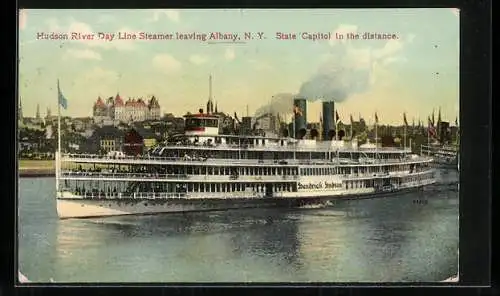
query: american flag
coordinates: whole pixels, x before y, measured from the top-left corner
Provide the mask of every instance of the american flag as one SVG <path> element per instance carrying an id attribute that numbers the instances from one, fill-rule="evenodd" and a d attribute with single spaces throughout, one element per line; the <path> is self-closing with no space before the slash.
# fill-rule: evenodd
<path id="1" fill-rule="evenodd" d="M 294 106 L 293 111 L 293 113 L 297 116 L 302 116 L 302 112 L 300 108 L 298 106 Z"/>
<path id="2" fill-rule="evenodd" d="M 436 130 L 432 121 L 430 117 L 428 117 L 428 135 L 432 137 L 435 137 L 436 135 Z"/>

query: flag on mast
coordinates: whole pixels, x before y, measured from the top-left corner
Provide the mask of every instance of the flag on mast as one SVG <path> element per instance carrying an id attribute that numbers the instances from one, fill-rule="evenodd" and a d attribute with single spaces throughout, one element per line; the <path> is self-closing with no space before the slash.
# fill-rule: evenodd
<path id="1" fill-rule="evenodd" d="M 302 110 L 298 107 L 300 106 L 294 105 L 293 112 L 293 113 L 296 117 L 301 116 L 302 116 Z"/>
<path id="2" fill-rule="evenodd" d="M 340 120 L 339 114 L 338 113 L 336 109 L 335 112 L 335 131 L 336 135 L 335 136 L 337 141 L 339 136 L 338 124 Z"/>
<path id="3" fill-rule="evenodd" d="M 430 117 L 428 119 L 428 136 L 430 136 L 434 137 L 436 135 L 436 131 L 433 123 Z"/>
<path id="4" fill-rule="evenodd" d="M 375 122 L 377 125 L 379 121 L 377 113 L 375 111 Z"/>
<path id="5" fill-rule="evenodd" d="M 441 108 L 439 108 L 438 115 L 437 128 L 440 129 L 441 123 L 442 119 L 441 121 Z"/>
<path id="6" fill-rule="evenodd" d="M 354 122 L 352 114 L 350 114 L 350 126 L 351 140 L 353 139 L 354 133 L 353 128 Z"/>
<path id="7" fill-rule="evenodd" d="M 406 113 L 404 113 L 403 116 L 405 126 L 408 126 L 408 122 L 406 117 Z"/>
<path id="8" fill-rule="evenodd" d="M 68 103 L 66 98 L 63 94 L 60 88 L 59 79 L 57 81 L 58 98 L 58 102 L 60 106 L 61 106 L 65 109 L 67 109 L 67 107 Z"/>

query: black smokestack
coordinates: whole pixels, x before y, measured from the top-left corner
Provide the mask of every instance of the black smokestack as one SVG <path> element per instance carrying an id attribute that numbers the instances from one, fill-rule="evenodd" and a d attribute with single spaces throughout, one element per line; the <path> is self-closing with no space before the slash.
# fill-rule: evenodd
<path id="1" fill-rule="evenodd" d="M 303 128 L 299 130 L 298 129 L 297 136 L 296 138 L 299 139 L 304 139 L 305 135 L 306 137 L 307 131 L 305 128 Z"/>
<path id="2" fill-rule="evenodd" d="M 328 139 L 329 137 L 329 131 L 334 129 L 334 111 L 335 107 L 334 104 L 336 104 L 332 101 L 324 101 L 322 104 L 322 111 L 323 131 L 323 139 Z"/>
<path id="3" fill-rule="evenodd" d="M 311 139 L 316 139 L 316 141 L 319 135 L 319 133 L 317 129 L 311 129 L 310 134 Z"/>
<path id="4" fill-rule="evenodd" d="M 345 133 L 346 134 L 344 130 L 339 130 L 338 133 L 338 139 L 341 140 L 345 137 Z"/>
<path id="5" fill-rule="evenodd" d="M 328 133 L 327 139 L 329 140 L 333 140 L 336 136 L 336 131 L 334 129 L 330 129 Z"/>
<path id="6" fill-rule="evenodd" d="M 294 118 L 295 138 L 303 138 L 304 134 L 302 137 L 299 137 L 299 131 L 304 130 L 306 130 L 307 126 L 307 102 L 305 97 L 295 97 L 294 100 L 293 113 L 294 111 Z"/>

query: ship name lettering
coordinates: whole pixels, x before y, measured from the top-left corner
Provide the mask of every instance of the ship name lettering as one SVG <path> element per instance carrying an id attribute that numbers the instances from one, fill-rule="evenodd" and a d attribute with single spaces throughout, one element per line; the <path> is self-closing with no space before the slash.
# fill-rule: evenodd
<path id="1" fill-rule="evenodd" d="M 323 187 L 323 183 L 319 182 L 321 183 L 310 183 L 306 184 L 298 183 L 298 189 L 322 189 Z"/>
<path id="2" fill-rule="evenodd" d="M 342 186 L 342 185 L 337 183 L 331 182 L 330 183 L 325 181 L 324 184 L 325 188 L 330 189 L 338 188 Z"/>

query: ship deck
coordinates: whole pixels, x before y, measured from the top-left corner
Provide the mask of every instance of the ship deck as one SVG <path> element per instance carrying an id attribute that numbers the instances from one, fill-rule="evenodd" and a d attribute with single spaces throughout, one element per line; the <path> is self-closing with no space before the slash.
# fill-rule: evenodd
<path id="1" fill-rule="evenodd" d="M 155 157 L 151 156 L 139 157 L 128 156 L 120 157 L 114 157 L 97 155 L 83 154 L 66 154 L 61 156 L 61 162 L 94 163 L 123 165 L 130 164 L 163 165 L 171 164 L 174 165 L 198 165 L 202 164 L 208 166 L 275 166 L 277 167 L 290 166 L 294 167 L 307 165 L 322 166 L 332 166 L 336 165 L 349 166 L 368 166 L 391 165 L 403 165 L 427 162 L 430 162 L 434 159 L 431 157 L 423 156 L 401 159 L 364 159 L 354 160 L 346 158 L 332 158 L 331 160 L 315 159 L 297 159 L 275 160 L 239 159 L 207 158 L 209 159 L 177 157 Z"/>

